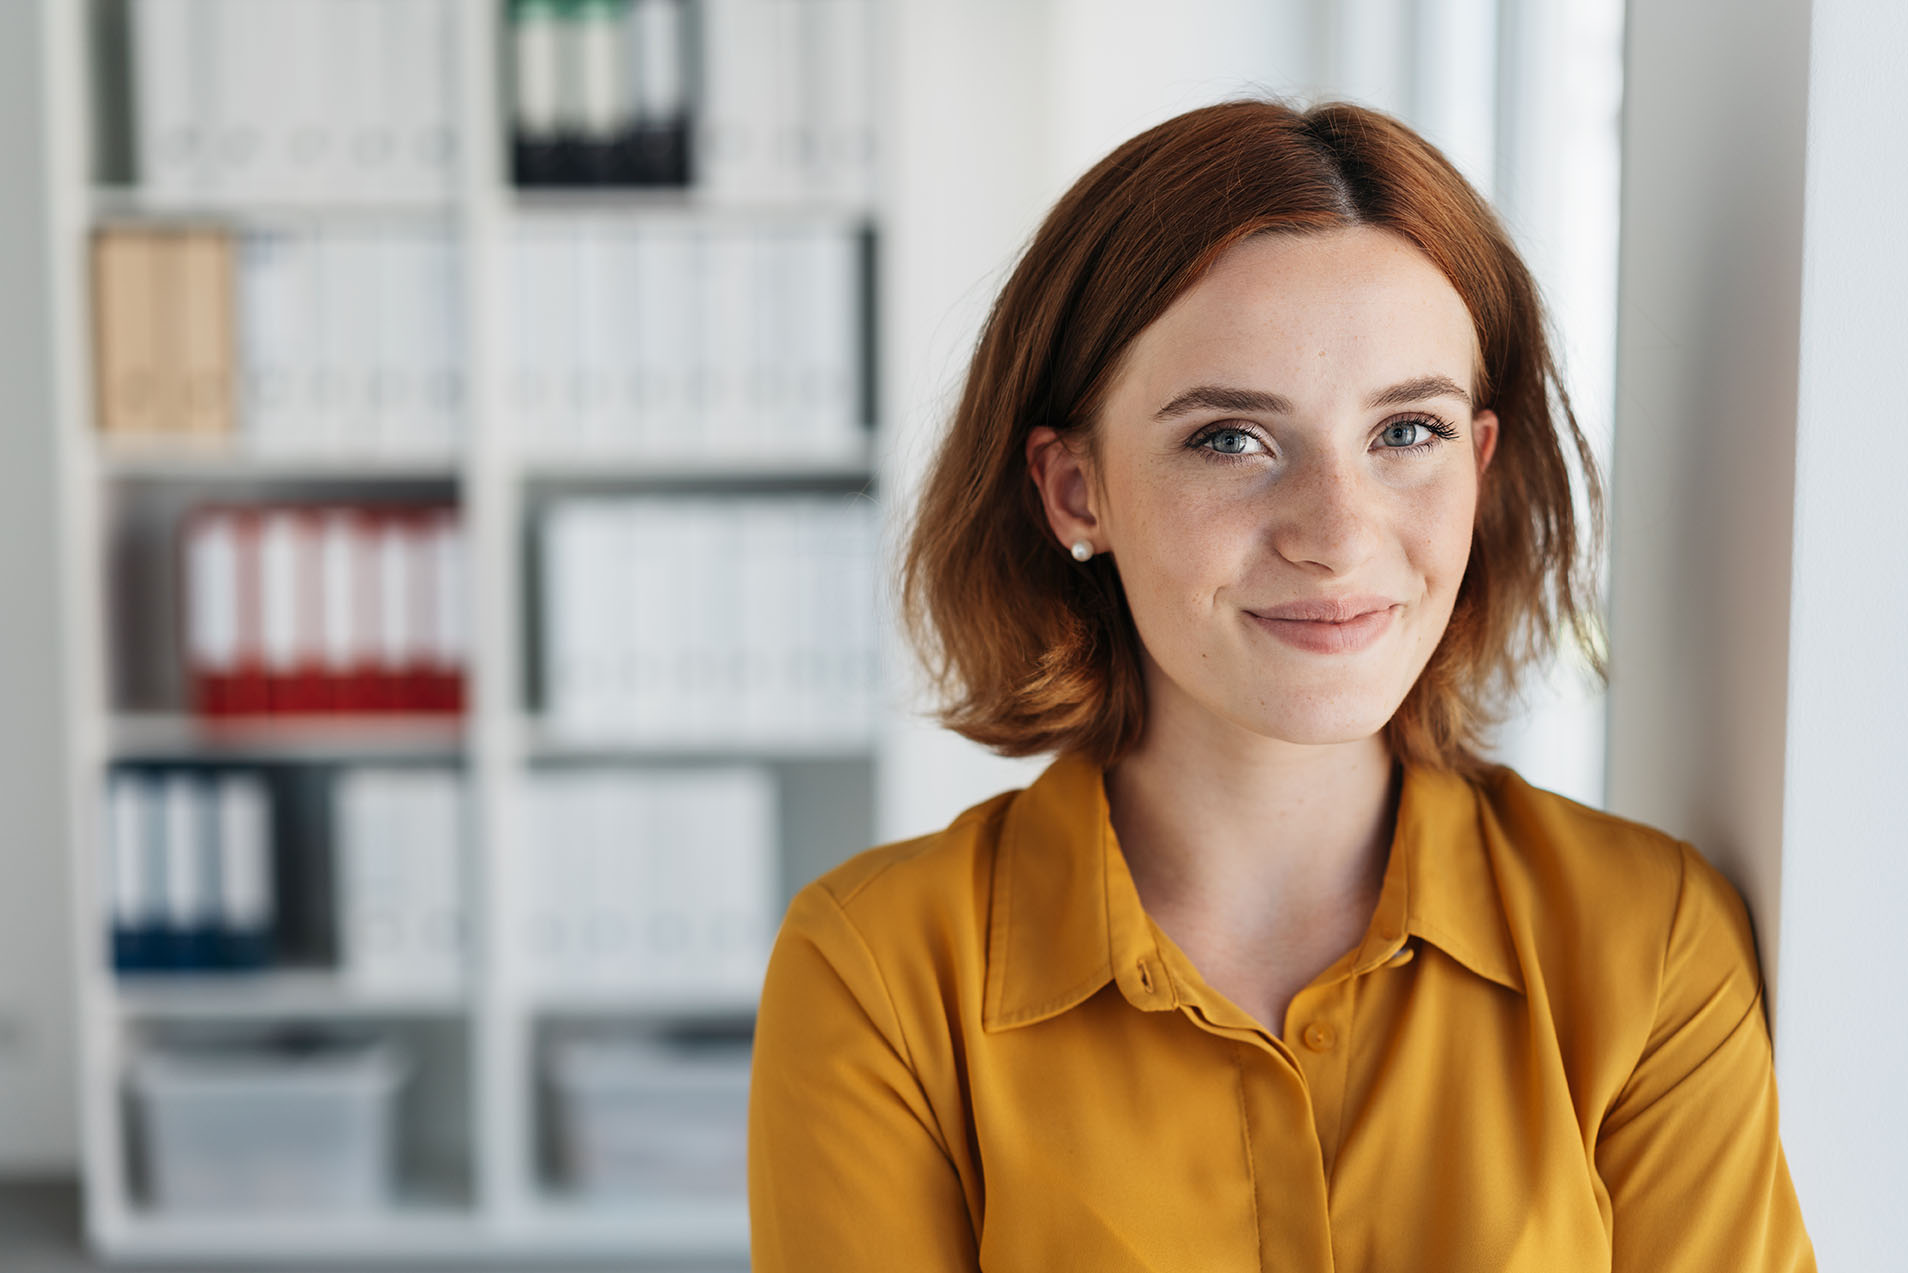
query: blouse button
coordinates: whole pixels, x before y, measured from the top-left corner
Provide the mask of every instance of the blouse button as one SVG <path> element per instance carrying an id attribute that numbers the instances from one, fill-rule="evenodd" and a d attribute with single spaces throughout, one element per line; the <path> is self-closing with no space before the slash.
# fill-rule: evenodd
<path id="1" fill-rule="evenodd" d="M 1150 993 L 1153 988 L 1153 984 L 1149 966 L 1142 961 L 1138 966 L 1138 978 L 1143 989 Z"/>
<path id="2" fill-rule="evenodd" d="M 1314 1022 L 1307 1026 L 1303 1033 L 1303 1041 L 1311 1050 L 1323 1052 L 1330 1049 L 1335 1041 L 1335 1031 L 1330 1025 L 1322 1022 Z"/>

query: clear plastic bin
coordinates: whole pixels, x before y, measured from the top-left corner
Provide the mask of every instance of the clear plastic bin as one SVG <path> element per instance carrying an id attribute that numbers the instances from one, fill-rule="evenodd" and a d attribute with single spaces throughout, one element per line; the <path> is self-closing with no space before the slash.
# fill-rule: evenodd
<path id="1" fill-rule="evenodd" d="M 626 1198 L 632 1196 L 687 1195 L 740 1199 L 746 1197 L 747 1108 L 750 1053 L 747 1042 L 672 1044 L 646 1036 L 571 1037 L 554 1040 L 546 1053 L 547 1073 L 553 1092 L 558 1173 L 565 1187 L 585 1199 Z"/>
<path id="2" fill-rule="evenodd" d="M 147 1050 L 134 1059 L 132 1081 L 144 1144 L 147 1182 L 154 1207 L 166 1210 L 235 1210 L 360 1211 L 388 1206 L 392 1196 L 395 1096 L 409 1066 L 389 1041 L 307 1044 L 296 1049 L 259 1045 Z"/>

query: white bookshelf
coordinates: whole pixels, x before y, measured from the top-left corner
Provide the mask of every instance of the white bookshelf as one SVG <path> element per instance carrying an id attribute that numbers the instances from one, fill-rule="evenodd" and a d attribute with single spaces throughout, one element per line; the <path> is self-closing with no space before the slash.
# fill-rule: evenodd
<path id="1" fill-rule="evenodd" d="M 509 184 L 502 0 L 456 0 L 451 55 L 460 162 L 456 186 L 443 197 L 315 194 L 260 200 L 158 193 L 99 170 L 97 22 L 125 0 L 47 4 L 49 55 L 62 106 L 51 143 L 63 412 L 60 433 L 63 569 L 98 585 L 69 588 L 63 623 L 81 671 L 68 684 L 68 737 L 80 1052 L 80 1150 L 88 1241 L 103 1258 L 205 1267 L 333 1260 L 544 1263 L 569 1259 L 616 1261 L 620 1267 L 746 1266 L 746 1207 L 639 1199 L 605 1211 L 562 1196 L 540 1168 L 537 1050 L 543 1029 L 575 1021 L 747 1022 L 753 1002 L 532 990 L 509 938 L 533 863 L 515 834 L 527 774 L 540 765 L 762 764 L 777 774 L 780 791 L 780 903 L 816 872 L 873 840 L 877 732 L 730 745 L 572 736 L 539 717 L 528 701 L 526 521 L 553 492 L 873 493 L 879 449 L 871 437 L 828 453 L 756 460 L 528 450 L 512 425 L 504 375 L 506 247 L 517 224 L 576 215 L 634 223 L 869 227 L 879 244 L 884 224 L 880 201 L 718 198 L 702 190 L 516 190 Z M 327 225 L 365 219 L 422 219 L 452 227 L 463 290 L 462 352 L 469 379 L 460 445 L 453 454 L 257 454 L 242 430 L 230 440 L 105 439 L 94 429 L 86 240 L 100 226 L 185 223 L 229 227 Z M 380 993 L 356 987 L 329 967 L 288 967 L 254 975 L 114 974 L 106 948 L 97 801 L 108 769 L 127 760 L 320 768 L 356 762 L 451 762 L 467 775 L 475 823 L 466 874 L 475 956 L 463 991 L 443 994 Z M 159 618 L 116 613 L 107 580 L 114 516 L 142 500 L 166 516 L 200 498 L 338 496 L 366 490 L 423 492 L 461 507 L 472 570 L 465 714 L 457 721 L 374 718 L 208 725 L 162 694 L 127 697 L 118 669 L 125 625 Z M 124 1071 L 131 1049 L 156 1032 L 338 1022 L 403 1033 L 417 1043 L 431 1090 L 405 1117 L 399 1204 L 371 1216 L 179 1216 L 153 1210 L 132 1171 Z M 876 5 L 870 84 L 882 62 L 885 7 Z"/>

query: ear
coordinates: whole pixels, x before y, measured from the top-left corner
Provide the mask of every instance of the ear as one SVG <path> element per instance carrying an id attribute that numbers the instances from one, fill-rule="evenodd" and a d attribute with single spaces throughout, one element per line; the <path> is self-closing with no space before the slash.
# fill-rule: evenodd
<path id="1" fill-rule="evenodd" d="M 1030 431 L 1025 450 L 1028 471 L 1040 494 L 1048 523 L 1063 548 L 1070 548 L 1075 541 L 1085 539 L 1099 554 L 1110 550 L 1095 505 L 1089 460 L 1082 449 L 1078 451 L 1052 427 L 1039 426 Z"/>
<path id="2" fill-rule="evenodd" d="M 1499 422 L 1494 412 L 1489 409 L 1475 413 L 1473 421 L 1473 434 L 1478 477 L 1481 481 L 1494 453 L 1499 431 Z"/>

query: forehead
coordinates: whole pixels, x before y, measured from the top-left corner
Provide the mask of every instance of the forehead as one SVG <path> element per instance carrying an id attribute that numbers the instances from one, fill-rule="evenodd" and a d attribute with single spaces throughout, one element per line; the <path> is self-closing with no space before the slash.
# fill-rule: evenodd
<path id="1" fill-rule="evenodd" d="M 1321 233 L 1262 235 L 1235 244 L 1130 345 L 1111 390 L 1114 399 L 1142 398 L 1156 407 L 1192 383 L 1218 383 L 1266 390 L 1320 405 L 1355 397 L 1411 377 L 1441 372 L 1473 388 L 1476 337 L 1470 315 L 1454 287 L 1416 246 L 1388 231 L 1361 226 Z"/>

